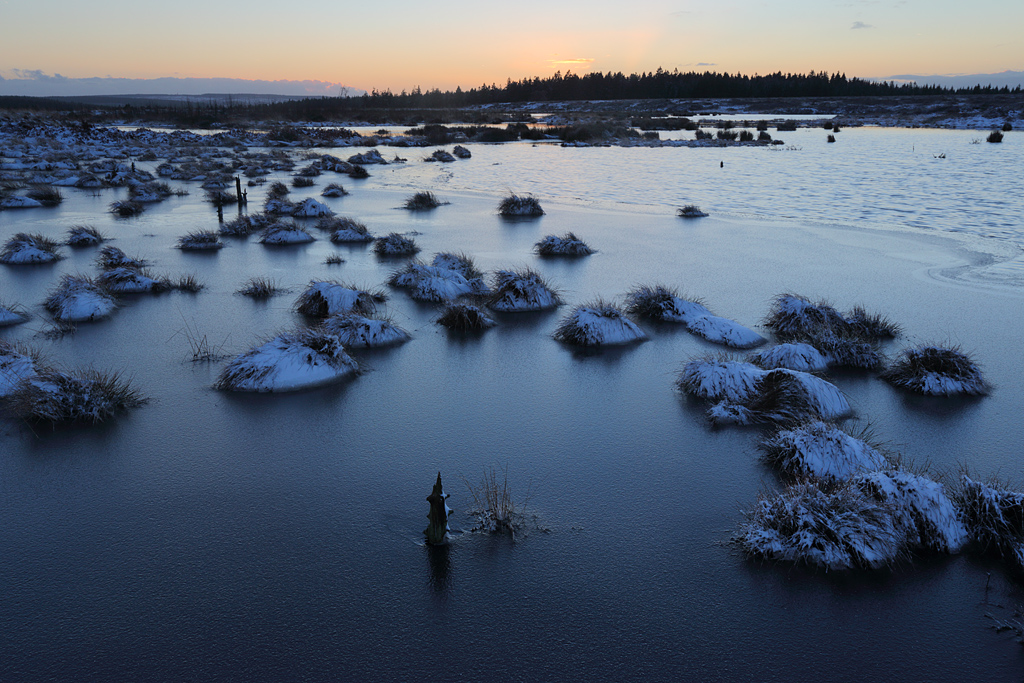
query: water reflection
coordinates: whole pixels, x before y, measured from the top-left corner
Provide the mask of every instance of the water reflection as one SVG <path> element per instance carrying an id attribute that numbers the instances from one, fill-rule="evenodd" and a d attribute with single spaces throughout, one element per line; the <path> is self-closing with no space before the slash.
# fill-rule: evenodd
<path id="1" fill-rule="evenodd" d="M 428 557 L 429 575 L 429 583 L 431 588 L 438 597 L 445 598 L 452 584 L 451 545 L 447 543 L 440 546 L 424 545 Z"/>

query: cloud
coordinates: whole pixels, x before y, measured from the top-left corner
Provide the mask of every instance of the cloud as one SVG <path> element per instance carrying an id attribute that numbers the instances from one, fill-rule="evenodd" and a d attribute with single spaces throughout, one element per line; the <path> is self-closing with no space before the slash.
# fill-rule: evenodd
<path id="1" fill-rule="evenodd" d="M 851 30 L 864 29 L 870 29 L 874 28 L 874 26 L 860 21 L 856 21 L 850 26 Z"/>
<path id="2" fill-rule="evenodd" d="M 168 77 L 145 79 L 106 77 L 71 78 L 58 74 L 47 74 L 40 70 L 10 69 L 0 73 L 0 95 L 59 96 L 128 95 L 266 94 L 313 97 L 328 96 L 357 92 L 339 83 L 311 80 L 296 81 L 290 80 L 255 80 L 224 78 L 188 78 Z"/>
<path id="3" fill-rule="evenodd" d="M 700 67 L 717 66 L 717 63 L 705 62 L 699 62 L 694 65 Z"/>
<path id="4" fill-rule="evenodd" d="M 572 67 L 589 68 L 591 64 L 595 61 L 593 58 L 576 58 L 574 59 L 550 59 L 548 62 L 550 68 Z"/>

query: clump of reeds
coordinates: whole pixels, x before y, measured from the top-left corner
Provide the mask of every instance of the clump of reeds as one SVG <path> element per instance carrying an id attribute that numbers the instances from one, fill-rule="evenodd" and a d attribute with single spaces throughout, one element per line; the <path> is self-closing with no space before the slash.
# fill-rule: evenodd
<path id="1" fill-rule="evenodd" d="M 91 321 L 107 317 L 116 307 L 116 302 L 106 291 L 90 278 L 83 276 L 74 276 L 64 273 L 58 285 L 49 295 L 43 304 L 56 320 L 70 322 Z"/>
<path id="2" fill-rule="evenodd" d="M 315 182 L 312 178 L 305 176 L 300 175 L 293 177 L 292 186 L 296 188 L 300 188 L 311 187 L 315 185 Z"/>
<path id="3" fill-rule="evenodd" d="M 500 270 L 495 272 L 493 291 L 488 300 L 488 306 L 494 310 L 510 312 L 515 311 L 533 311 L 554 308 L 562 303 L 560 296 L 543 279 L 540 274 L 527 267 L 517 270 Z"/>
<path id="4" fill-rule="evenodd" d="M 832 482 L 810 479 L 795 483 L 779 493 L 762 493 L 753 509 L 744 512 L 746 520 L 732 540 L 743 552 L 754 558 L 816 566 L 832 570 L 859 568 L 876 568 L 893 563 L 904 555 L 904 535 L 894 522 L 888 506 L 866 494 L 851 482 Z"/>
<path id="5" fill-rule="evenodd" d="M 593 254 L 594 250 L 572 232 L 568 232 L 564 236 L 548 235 L 534 245 L 536 253 L 541 256 L 583 256 Z"/>
<path id="6" fill-rule="evenodd" d="M 314 241 L 314 237 L 302 227 L 294 223 L 275 223 L 263 229 L 258 240 L 261 244 L 270 245 L 276 245 L 299 244 Z"/>
<path id="7" fill-rule="evenodd" d="M 467 159 L 472 157 L 471 152 L 466 148 L 460 145 L 455 145 L 452 151 L 453 155 L 461 159 Z"/>
<path id="8" fill-rule="evenodd" d="M 346 261 L 338 254 L 331 254 L 326 257 L 324 261 L 324 265 L 340 265 Z"/>
<path id="9" fill-rule="evenodd" d="M 236 193 L 220 189 L 207 189 L 205 192 L 206 201 L 216 207 L 221 207 L 237 203 L 238 199 Z"/>
<path id="10" fill-rule="evenodd" d="M 369 242 L 375 239 L 362 222 L 348 217 L 327 216 L 320 219 L 316 224 L 316 228 L 330 232 L 330 240 L 335 244 L 352 243 L 362 243 Z"/>
<path id="11" fill-rule="evenodd" d="M 404 205 L 404 209 L 416 211 L 433 209 L 445 203 L 440 200 L 432 192 L 426 191 L 421 191 L 416 193 L 407 199 Z"/>
<path id="12" fill-rule="evenodd" d="M 282 291 L 277 285 L 276 281 L 272 278 L 260 277 L 254 277 L 247 281 L 236 293 L 258 299 L 264 299 L 269 298 Z"/>
<path id="13" fill-rule="evenodd" d="M 988 143 L 1001 143 L 1004 136 L 1002 132 L 998 130 L 992 130 L 986 139 Z"/>
<path id="14" fill-rule="evenodd" d="M 59 260 L 63 257 L 58 251 L 59 244 L 42 235 L 37 234 L 17 233 L 6 242 L 0 253 L 0 263 L 11 265 L 23 265 L 49 263 Z"/>
<path id="15" fill-rule="evenodd" d="M 5 407 L 17 417 L 26 420 L 52 423 L 85 422 L 98 423 L 109 419 L 120 412 L 143 405 L 148 400 L 119 373 L 107 373 L 90 370 L 75 374 L 54 370 L 43 370 L 35 377 L 21 381 L 5 400 Z"/>
<path id="16" fill-rule="evenodd" d="M 144 209 L 144 204 L 133 200 L 119 200 L 111 203 L 109 207 L 111 212 L 120 217 L 133 217 L 141 214 Z"/>
<path id="17" fill-rule="evenodd" d="M 125 294 L 149 292 L 157 293 L 165 291 L 171 288 L 171 283 L 161 278 L 153 278 L 143 269 L 124 267 L 118 267 L 104 270 L 96 279 L 97 284 L 109 292 L 117 294 Z"/>
<path id="18" fill-rule="evenodd" d="M 202 290 L 206 286 L 200 282 L 195 274 L 185 274 L 180 276 L 175 280 L 169 281 L 171 286 L 176 290 L 191 293 L 196 293 Z"/>
<path id="19" fill-rule="evenodd" d="M 109 245 L 100 250 L 96 260 L 99 268 L 104 270 L 118 267 L 143 268 L 149 264 L 144 260 L 139 258 L 128 257 L 120 248 Z"/>
<path id="20" fill-rule="evenodd" d="M 452 154 L 442 149 L 437 149 L 429 156 L 423 159 L 427 162 L 438 162 L 447 163 L 454 162 L 456 159 Z"/>
<path id="21" fill-rule="evenodd" d="M 269 199 L 283 199 L 289 194 L 290 190 L 283 182 L 275 181 L 267 188 L 266 197 Z"/>
<path id="22" fill-rule="evenodd" d="M 378 290 L 364 290 L 335 281 L 312 281 L 296 301 L 296 308 L 299 313 L 313 317 L 324 318 L 331 315 L 353 312 L 371 316 L 375 311 L 378 303 L 385 301 L 388 295 Z"/>
<path id="23" fill-rule="evenodd" d="M 374 240 L 373 250 L 379 256 L 388 257 L 411 256 L 419 252 L 420 248 L 416 245 L 414 240 L 397 233 L 392 232 L 385 236 Z"/>
<path id="24" fill-rule="evenodd" d="M 541 207 L 540 203 L 535 197 L 528 195 L 519 195 L 512 193 L 501 200 L 498 206 L 498 213 L 503 216 L 539 216 L 545 213 Z"/>
<path id="25" fill-rule="evenodd" d="M 245 237 L 257 230 L 261 230 L 271 224 L 274 220 L 270 215 L 261 212 L 239 216 L 222 224 L 219 229 L 220 235 L 235 237 Z"/>
<path id="26" fill-rule="evenodd" d="M 525 513 L 528 497 L 521 503 L 517 504 L 514 500 L 508 484 L 507 467 L 503 472 L 502 480 L 498 481 L 496 471 L 494 467 L 485 469 L 479 485 L 474 485 L 464 479 L 473 499 L 473 509 L 469 512 L 477 521 L 472 531 L 482 531 L 498 534 L 507 534 L 514 539 L 516 532 L 523 528 L 526 520 Z"/>
<path id="27" fill-rule="evenodd" d="M 370 175 L 366 168 L 362 166 L 354 163 L 347 173 L 348 176 L 354 179 L 361 179 L 368 178 Z"/>
<path id="28" fill-rule="evenodd" d="M 64 198 L 61 192 L 56 187 L 48 186 L 38 186 L 30 188 L 26 193 L 26 196 L 41 203 L 45 207 L 53 207 L 58 205 L 62 202 Z"/>
<path id="29" fill-rule="evenodd" d="M 678 313 L 675 302 L 681 298 L 677 289 L 658 284 L 650 286 L 646 285 L 634 287 L 631 291 L 626 294 L 625 305 L 625 311 L 631 315 L 661 321 L 676 317 Z"/>
<path id="30" fill-rule="evenodd" d="M 106 239 L 95 227 L 86 225 L 73 225 L 68 231 L 67 245 L 74 248 L 93 246 L 97 245 Z"/>
<path id="31" fill-rule="evenodd" d="M 321 196 L 328 197 L 340 197 L 348 194 L 348 193 L 341 184 L 335 183 L 331 183 L 326 185 L 321 192 Z"/>
<path id="32" fill-rule="evenodd" d="M 988 484 L 975 480 L 963 473 L 959 486 L 953 492 L 952 496 L 971 538 L 982 551 L 997 555 L 1017 569 L 1024 569 L 1024 493 L 1007 490 L 1006 484 L 994 483 Z"/>
<path id="33" fill-rule="evenodd" d="M 386 319 L 368 317 L 354 312 L 331 315 L 321 323 L 321 329 L 337 336 L 346 347 L 353 348 L 375 348 L 389 346 L 402 343 L 409 340 L 410 336 L 407 332 Z"/>
<path id="34" fill-rule="evenodd" d="M 813 420 L 806 423 L 779 429 L 760 443 L 762 461 L 779 470 L 792 480 L 811 476 L 823 479 L 846 480 L 857 474 L 876 471 L 887 467 L 889 463 L 881 452 L 866 441 L 845 431 L 837 425 L 819 420 Z"/>
<path id="35" fill-rule="evenodd" d="M 4 327 L 21 323 L 27 320 L 29 316 L 25 310 L 19 305 L 0 302 L 0 327 Z"/>
<path id="36" fill-rule="evenodd" d="M 896 360 L 882 373 L 881 377 L 895 386 L 928 395 L 942 396 L 959 395 L 985 395 L 991 389 L 983 377 L 979 367 L 970 356 L 956 347 L 923 346 L 904 350 Z"/>
<path id="37" fill-rule="evenodd" d="M 176 245 L 178 249 L 186 251 L 216 250 L 222 248 L 224 245 L 220 240 L 218 233 L 214 231 L 204 230 L 190 232 L 179 238 Z"/>
<path id="38" fill-rule="evenodd" d="M 292 391 L 336 381 L 354 373 L 358 368 L 357 364 L 346 352 L 337 336 L 318 329 L 304 329 L 293 333 L 283 333 L 235 358 L 225 366 L 214 386 L 220 390 L 263 392 Z"/>
<path id="39" fill-rule="evenodd" d="M 709 214 L 700 209 L 697 205 L 689 204 L 682 207 L 677 210 L 677 215 L 682 218 L 692 218 L 707 217 Z"/>
<path id="40" fill-rule="evenodd" d="M 438 324 L 457 332 L 472 332 L 481 331 L 494 326 L 497 323 L 480 308 L 473 305 L 461 303 L 454 303 L 447 306 L 436 320 Z"/>
<path id="41" fill-rule="evenodd" d="M 579 306 L 570 313 L 560 322 L 553 335 L 555 339 L 564 343 L 580 346 L 592 346 L 626 344 L 646 339 L 644 332 L 632 321 L 627 318 L 619 308 L 605 301 L 599 299 L 593 302 Z"/>

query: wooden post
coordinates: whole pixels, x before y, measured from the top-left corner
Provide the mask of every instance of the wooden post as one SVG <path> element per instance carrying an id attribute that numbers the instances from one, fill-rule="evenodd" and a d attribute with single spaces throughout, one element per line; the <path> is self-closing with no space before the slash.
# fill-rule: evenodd
<path id="1" fill-rule="evenodd" d="M 236 183 L 236 188 L 237 202 L 240 209 L 243 205 L 244 201 L 244 197 L 241 184 L 240 177 L 237 175 L 235 179 Z"/>

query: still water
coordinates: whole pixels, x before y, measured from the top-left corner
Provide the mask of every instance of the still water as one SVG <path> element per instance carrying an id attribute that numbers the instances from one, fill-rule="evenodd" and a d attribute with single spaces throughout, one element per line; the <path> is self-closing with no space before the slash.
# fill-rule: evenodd
<path id="1" fill-rule="evenodd" d="M 649 342 L 583 355 L 550 338 L 565 309 L 545 314 L 506 315 L 482 337 L 454 337 L 432 322 L 439 311 L 393 290 L 386 312 L 414 338 L 401 348 L 357 354 L 364 372 L 349 383 L 293 394 L 258 396 L 225 394 L 210 388 L 223 362 L 191 363 L 188 335 L 198 333 L 227 357 L 301 321 L 292 304 L 307 281 L 328 278 L 377 287 L 405 261 L 380 261 L 369 249 L 317 242 L 281 250 L 238 239 L 216 254 L 188 254 L 172 247 L 186 231 L 216 227 L 216 215 L 193 184 L 190 195 L 152 206 L 137 219 L 115 219 L 104 210 L 123 190 L 67 191 L 59 209 L 0 212 L 0 236 L 22 231 L 59 237 L 74 223 L 94 224 L 128 254 L 147 257 L 158 274 L 195 273 L 207 286 L 201 293 L 131 297 L 113 317 L 53 342 L 36 336 L 49 320 L 40 304 L 63 272 L 95 273 L 95 249 L 77 250 L 54 266 L 0 267 L 0 299 L 28 307 L 34 319 L 0 335 L 34 345 L 53 364 L 123 371 L 152 401 L 103 427 L 48 429 L 0 421 L 0 680 L 636 680 L 1021 680 L 1024 665 L 1020 645 L 988 628 L 987 612 L 1005 619 L 1024 593 L 997 563 L 966 556 L 921 558 L 879 572 L 822 572 L 746 561 L 726 544 L 758 492 L 779 486 L 774 473 L 757 461 L 757 430 L 709 428 L 702 405 L 679 396 L 672 383 L 684 360 L 720 349 L 675 328 L 646 326 Z M 905 343 L 958 343 L 977 357 L 996 390 L 983 400 L 941 401 L 909 397 L 868 374 L 834 375 L 864 424 L 910 459 L 952 476 L 964 465 L 980 476 L 1021 480 L 1021 284 L 1012 265 L 1023 241 L 1020 144 L 972 145 L 972 132 L 847 129 L 829 146 L 822 130 L 782 133 L 786 149 L 564 149 L 548 145 L 470 146 L 474 158 L 452 164 L 422 164 L 427 150 L 397 150 L 409 163 L 375 168 L 367 181 L 341 180 L 351 195 L 323 201 L 378 233 L 413 232 L 423 254 L 463 250 L 484 270 L 529 264 L 560 289 L 567 303 L 619 298 L 635 284 L 663 282 L 701 299 L 715 312 L 756 327 L 775 294 L 789 291 L 882 312 L 902 323 L 908 335 L 885 348 L 893 354 Z M 535 528 L 515 541 L 462 532 L 441 550 L 422 545 L 430 486 L 440 470 L 455 511 L 452 528 L 468 529 L 469 482 L 493 466 L 507 470 L 514 497 L 525 500 Z M 530 250 L 542 236 L 571 230 L 600 251 L 580 261 L 541 261 Z M 508 190 L 537 194 L 548 213 L 536 221 L 507 222 L 494 215 L 497 202 Z M 260 304 L 233 292 L 251 276 L 271 276 L 291 291 Z M 398 208 L 410 193 L 426 188 L 451 204 L 415 215 Z M 697 221 L 678 220 L 673 208 L 695 202 L 713 215 Z M 264 190 L 254 188 L 249 203 L 256 211 Z M 346 263 L 323 265 L 336 252 Z"/>

